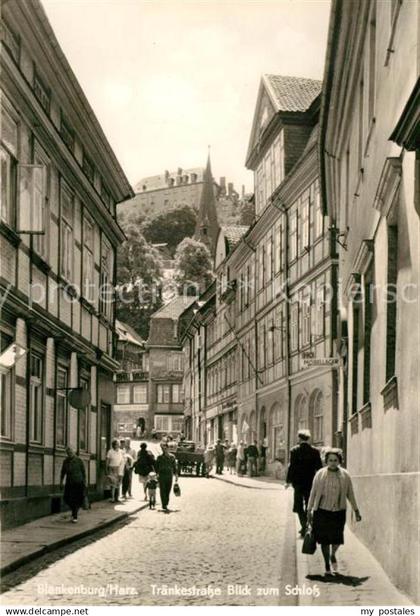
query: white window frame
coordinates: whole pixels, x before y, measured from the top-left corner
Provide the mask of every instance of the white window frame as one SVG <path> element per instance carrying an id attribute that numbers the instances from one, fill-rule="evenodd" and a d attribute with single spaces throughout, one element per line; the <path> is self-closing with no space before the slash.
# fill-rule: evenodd
<path id="1" fill-rule="evenodd" d="M 102 236 L 101 273 L 100 308 L 100 312 L 102 312 L 108 320 L 112 320 L 114 301 L 114 287 L 112 283 L 113 279 L 113 269 L 114 251 L 112 245 L 105 236 Z"/>
<path id="2" fill-rule="evenodd" d="M 44 359 L 42 355 L 37 353 L 32 352 L 29 357 L 30 365 L 30 442 L 41 444 L 43 439 L 44 398 Z M 39 363 L 40 369 L 40 375 L 32 375 L 32 362 L 34 358 Z"/>
<path id="3" fill-rule="evenodd" d="M 324 219 L 321 202 L 319 185 L 317 181 L 313 186 L 313 194 L 314 228 L 314 239 L 320 238 L 323 234 Z"/>
<path id="4" fill-rule="evenodd" d="M 157 402 L 160 404 L 170 404 L 170 395 L 171 393 L 170 388 L 170 384 L 158 384 L 157 387 Z"/>
<path id="5" fill-rule="evenodd" d="M 148 384 L 146 383 L 137 383 L 133 385 L 133 403 L 140 404 L 147 404 L 148 400 Z"/>
<path id="6" fill-rule="evenodd" d="M 297 210 L 291 211 L 289 223 L 290 221 L 289 238 L 289 261 L 292 262 L 297 258 Z"/>
<path id="7" fill-rule="evenodd" d="M 61 236 L 60 259 L 60 271 L 62 276 L 71 283 L 73 274 L 73 257 L 74 253 L 73 236 L 74 214 L 74 194 L 66 184 L 62 181 L 60 188 L 61 216 Z M 65 212 L 63 196 L 69 198 L 70 207 L 72 211 L 71 213 Z"/>
<path id="8" fill-rule="evenodd" d="M 300 202 L 300 254 L 305 253 L 308 249 L 310 245 L 310 203 L 309 190 L 302 195 Z"/>
<path id="9" fill-rule="evenodd" d="M 291 351 L 297 351 L 299 347 L 299 302 L 294 302 L 291 307 L 290 319 L 291 319 L 290 327 L 291 343 Z"/>
<path id="10" fill-rule="evenodd" d="M 117 404 L 130 404 L 131 394 L 131 386 L 126 384 L 118 384 L 117 387 Z"/>
<path id="11" fill-rule="evenodd" d="M 61 387 L 67 388 L 69 380 L 69 371 L 68 366 L 58 365 L 57 370 L 57 379 L 56 402 L 56 432 L 55 439 L 57 446 L 65 447 L 67 440 L 67 428 L 68 406 L 68 391 L 67 391 Z M 62 440 L 58 440 L 58 433 L 59 405 L 63 404 L 63 435 Z M 60 372 L 65 377 L 60 380 Z"/>
<path id="12" fill-rule="evenodd" d="M 171 390 L 172 398 L 172 403 L 177 404 L 178 404 L 182 403 L 183 399 L 182 394 L 182 385 L 180 384 L 172 384 L 172 392 Z"/>
<path id="13" fill-rule="evenodd" d="M 94 224 L 88 216 L 84 216 L 83 221 L 83 295 L 89 302 L 93 303 L 94 299 L 95 291 L 94 287 L 95 283 L 94 268 L 94 238 L 95 240 Z"/>

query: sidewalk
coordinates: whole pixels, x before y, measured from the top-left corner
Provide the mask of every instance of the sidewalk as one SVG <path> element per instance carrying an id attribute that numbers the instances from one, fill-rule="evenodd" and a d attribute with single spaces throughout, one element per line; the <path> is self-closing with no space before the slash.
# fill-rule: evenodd
<path id="1" fill-rule="evenodd" d="M 86 511 L 80 510 L 78 524 L 72 524 L 70 511 L 39 518 L 31 522 L 6 531 L 1 532 L 1 564 L 0 575 L 4 575 L 42 555 L 55 549 L 87 536 L 116 522 L 124 519 L 149 505 L 140 498 L 140 495 L 136 489 L 134 498 L 119 504 L 114 504 L 107 501 L 101 501 L 93 503 L 91 509 Z"/>
<path id="2" fill-rule="evenodd" d="M 337 554 L 337 558 L 339 566 L 339 575 L 329 578 L 324 578 L 324 563 L 319 545 L 314 555 L 302 555 L 302 540 L 298 533 L 300 526 L 296 515 L 296 523 L 289 532 L 295 532 L 296 542 L 297 583 L 302 594 L 309 589 L 319 589 L 320 594 L 318 598 L 310 594 L 304 594 L 298 595 L 298 605 L 303 606 L 343 606 L 350 605 L 373 606 L 408 606 L 414 603 L 394 586 L 380 565 L 368 550 L 354 534 L 347 524 L 345 530 L 345 545 L 340 548 Z M 284 483 L 271 477 L 253 477 L 231 475 L 224 472 L 223 476 L 212 474 L 211 478 L 247 488 L 284 490 Z M 290 496 L 294 491 L 288 490 Z M 292 503 L 290 498 L 290 508 Z"/>
<path id="3" fill-rule="evenodd" d="M 298 595 L 299 606 L 343 606 L 350 605 L 373 606 L 401 606 L 414 605 L 411 601 L 394 586 L 380 565 L 369 551 L 346 525 L 345 530 L 345 544 L 337 551 L 337 558 L 339 570 L 338 575 L 328 578 L 323 577 L 325 569 L 320 546 L 318 546 L 314 555 L 308 555 L 302 554 L 302 539 L 297 539 L 297 566 L 298 584 L 301 589 L 318 586 L 320 593 L 319 598 L 309 594 Z M 300 525 L 296 521 L 296 537 Z"/>
<path id="4" fill-rule="evenodd" d="M 215 474 L 213 471 L 209 478 L 215 479 L 243 487 L 261 489 L 280 490 L 284 490 L 284 484 L 279 481 L 279 480 L 269 476 L 250 477 L 246 476 L 239 476 L 235 474 L 230 475 L 228 471 L 224 471 L 222 475 Z"/>

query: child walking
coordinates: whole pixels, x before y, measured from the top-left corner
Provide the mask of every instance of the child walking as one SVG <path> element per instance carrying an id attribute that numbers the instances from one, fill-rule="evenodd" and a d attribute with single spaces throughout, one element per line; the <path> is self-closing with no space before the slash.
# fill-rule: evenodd
<path id="1" fill-rule="evenodd" d="M 148 478 L 145 488 L 146 486 L 149 502 L 149 509 L 155 509 L 156 503 L 156 490 L 158 485 L 157 476 L 155 472 L 149 472 Z"/>

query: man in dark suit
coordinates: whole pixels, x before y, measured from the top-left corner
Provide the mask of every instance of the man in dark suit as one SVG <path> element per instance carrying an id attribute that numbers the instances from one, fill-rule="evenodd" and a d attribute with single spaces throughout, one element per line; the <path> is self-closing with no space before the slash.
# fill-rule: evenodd
<path id="1" fill-rule="evenodd" d="M 293 512 L 298 514 L 301 526 L 300 533 L 303 537 L 306 529 L 307 513 L 307 506 L 312 485 L 313 480 L 316 473 L 322 466 L 319 450 L 309 444 L 311 433 L 307 430 L 300 430 L 298 433 L 299 442 L 297 446 L 293 447 L 290 452 L 290 459 L 286 481 L 286 489 L 291 484 L 294 489 L 294 497 Z"/>

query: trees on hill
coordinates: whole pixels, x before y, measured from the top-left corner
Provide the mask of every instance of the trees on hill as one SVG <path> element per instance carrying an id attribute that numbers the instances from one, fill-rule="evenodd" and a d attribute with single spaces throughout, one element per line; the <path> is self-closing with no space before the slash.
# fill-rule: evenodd
<path id="1" fill-rule="evenodd" d="M 128 224 L 124 228 L 127 239 L 117 251 L 117 279 L 116 312 L 118 319 L 131 325 L 145 340 L 148 336 L 150 316 L 162 305 L 161 292 L 161 281 L 162 277 L 160 257 L 158 252 L 148 243 L 140 231 L 137 225 Z"/>
<path id="2" fill-rule="evenodd" d="M 175 280 L 181 293 L 195 294 L 200 294 L 210 285 L 214 278 L 212 260 L 210 252 L 206 245 L 191 238 L 185 238 L 179 245 L 175 254 Z"/>
<path id="3" fill-rule="evenodd" d="M 177 247 L 184 238 L 193 236 L 195 229 L 197 217 L 196 211 L 187 205 L 161 213 L 155 216 L 145 220 L 142 225 L 142 230 L 145 238 L 152 243 L 166 243 L 171 254 L 174 255 Z"/>

